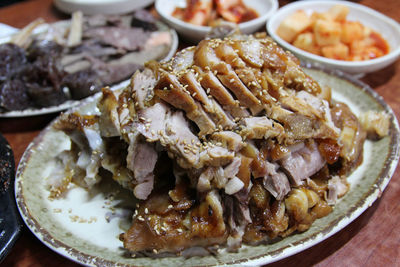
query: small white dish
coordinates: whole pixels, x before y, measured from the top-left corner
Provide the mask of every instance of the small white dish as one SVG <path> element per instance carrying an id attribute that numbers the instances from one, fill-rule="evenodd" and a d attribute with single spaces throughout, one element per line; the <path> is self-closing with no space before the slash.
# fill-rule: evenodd
<path id="1" fill-rule="evenodd" d="M 176 7 L 186 7 L 186 0 L 155 0 L 155 8 L 165 22 L 179 33 L 183 37 L 188 41 L 195 43 L 203 39 L 212 28 L 208 26 L 198 26 L 183 21 L 172 16 L 172 14 Z M 244 0 L 245 5 L 257 11 L 260 16 L 258 18 L 239 24 L 239 27 L 242 33 L 247 34 L 253 33 L 262 27 L 271 16 L 275 13 L 279 6 L 278 1 L 276 0 Z"/>
<path id="2" fill-rule="evenodd" d="M 362 5 L 345 1 L 301 1 L 289 4 L 283 7 L 268 20 L 267 27 L 268 34 L 280 45 L 294 54 L 298 57 L 305 63 L 313 63 L 327 68 L 340 70 L 350 74 L 362 74 L 377 71 L 395 62 L 400 57 L 400 24 L 388 17 L 372 9 Z M 332 6 L 337 4 L 346 5 L 350 11 L 347 17 L 348 21 L 357 21 L 381 34 L 383 38 L 387 41 L 390 47 L 390 52 L 383 56 L 375 59 L 362 61 L 347 61 L 330 59 L 310 53 L 296 47 L 285 41 L 276 34 L 277 29 L 283 20 L 297 10 L 303 10 L 310 15 L 313 11 L 322 12 L 327 10 Z"/>
<path id="3" fill-rule="evenodd" d="M 121 14 L 128 13 L 134 10 L 145 7 L 153 3 L 155 0 L 54 0 L 54 3 L 57 8 L 66 13 L 72 13 L 79 10 L 88 15 L 99 14 Z"/>

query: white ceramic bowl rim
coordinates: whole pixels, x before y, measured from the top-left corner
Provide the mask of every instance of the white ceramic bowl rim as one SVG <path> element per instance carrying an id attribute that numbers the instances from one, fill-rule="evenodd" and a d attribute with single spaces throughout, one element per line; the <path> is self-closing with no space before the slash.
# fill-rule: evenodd
<path id="1" fill-rule="evenodd" d="M 391 47 L 391 49 L 388 54 L 378 58 L 362 61 L 347 61 L 331 59 L 313 54 L 298 48 L 289 43 L 285 41 L 277 35 L 271 27 L 273 21 L 279 17 L 283 12 L 289 9 L 294 9 L 298 6 L 298 9 L 303 9 L 307 6 L 321 4 L 321 1 L 299 1 L 301 2 L 292 3 L 285 6 L 279 9 L 277 13 L 272 16 L 267 24 L 267 30 L 270 36 L 274 38 L 277 42 L 283 45 L 289 46 L 292 51 L 298 54 L 302 54 L 310 59 L 331 65 L 341 66 L 344 64 L 349 67 L 362 67 L 366 65 L 377 64 L 383 63 L 387 60 L 400 55 L 400 46 L 395 48 Z M 397 29 L 400 34 L 400 24 L 391 18 L 380 13 L 366 6 L 358 4 L 345 1 L 330 1 L 323 1 L 324 5 L 329 3 L 333 5 L 336 4 L 341 4 L 360 10 L 377 18 L 392 26 L 393 28 L 397 28 Z"/>
<path id="2" fill-rule="evenodd" d="M 160 1 L 156 0 L 155 3 L 156 10 L 163 16 L 169 20 L 173 21 L 172 22 L 182 26 L 183 25 L 189 25 L 191 28 L 199 31 L 208 32 L 211 30 L 211 26 L 200 26 L 192 24 L 186 22 L 176 18 L 169 14 L 163 11 L 166 9 L 163 9 L 160 5 Z M 251 25 L 259 23 L 264 21 L 272 15 L 278 9 L 279 5 L 277 1 L 269 1 L 272 5 L 269 11 L 255 19 L 241 23 L 238 24 L 240 28 L 244 28 Z"/>

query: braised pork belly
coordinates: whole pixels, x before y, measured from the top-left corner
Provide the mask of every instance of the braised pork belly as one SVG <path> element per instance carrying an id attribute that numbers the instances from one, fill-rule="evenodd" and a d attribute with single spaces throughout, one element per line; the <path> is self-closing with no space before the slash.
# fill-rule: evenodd
<path id="1" fill-rule="evenodd" d="M 136 72 L 131 79 L 130 85 L 121 91 L 111 91 L 105 88 L 98 102 L 99 115 L 64 114 L 55 127 L 65 132 L 72 140 L 71 150 L 60 155 L 69 179 L 89 188 L 101 180 L 101 170 L 105 170 L 122 186 L 132 191 L 139 204 L 134 212 L 131 228 L 119 237 L 130 253 L 181 253 L 190 248 L 199 247 L 211 251 L 218 246 L 225 246 L 232 251 L 244 244 L 255 244 L 286 236 L 294 232 L 307 230 L 315 220 L 329 214 L 336 200 L 345 194 L 349 188 L 346 178 L 362 160 L 363 143 L 367 135 L 357 118 L 346 105 L 332 100 L 329 88 L 322 88 L 302 70 L 297 59 L 285 52 L 268 38 L 238 35 L 222 39 L 203 40 L 197 46 L 181 50 L 172 60 L 162 63 L 148 62 L 145 70 Z M 50 190 L 56 195 L 64 190 L 63 183 L 53 183 Z"/>

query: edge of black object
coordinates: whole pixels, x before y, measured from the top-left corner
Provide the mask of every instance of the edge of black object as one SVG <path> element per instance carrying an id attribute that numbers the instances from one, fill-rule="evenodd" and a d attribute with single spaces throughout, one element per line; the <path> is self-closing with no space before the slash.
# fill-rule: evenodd
<path id="1" fill-rule="evenodd" d="M 21 219 L 17 210 L 14 194 L 15 166 L 14 156 L 10 146 L 4 137 L 0 133 L 0 263 L 11 250 L 20 234 L 22 227 Z"/>
<path id="2" fill-rule="evenodd" d="M 0 1 L 0 7 L 3 7 L 13 4 L 23 1 L 24 0 L 2 0 L 4 1 Z"/>

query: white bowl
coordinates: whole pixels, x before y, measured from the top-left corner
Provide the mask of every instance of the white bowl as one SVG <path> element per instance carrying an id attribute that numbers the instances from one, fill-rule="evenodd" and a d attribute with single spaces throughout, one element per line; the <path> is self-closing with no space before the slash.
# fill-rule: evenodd
<path id="1" fill-rule="evenodd" d="M 128 13 L 134 10 L 145 7 L 153 3 L 155 0 L 54 0 L 54 3 L 57 8 L 66 13 L 72 13 L 79 10 L 88 15 L 101 14 L 121 14 Z"/>
<path id="2" fill-rule="evenodd" d="M 203 39 L 211 29 L 211 27 L 205 26 L 199 26 L 188 23 L 176 18 L 171 15 L 176 7 L 186 7 L 186 0 L 155 0 L 155 8 L 165 22 L 175 29 L 183 37 L 188 41 L 195 43 Z M 257 11 L 260 16 L 258 18 L 239 24 L 239 27 L 242 33 L 247 34 L 253 33 L 262 27 L 266 22 L 276 11 L 279 5 L 277 0 L 244 0 L 244 3 L 249 7 Z"/>
<path id="3" fill-rule="evenodd" d="M 362 5 L 344 1 L 301 1 L 295 3 L 289 4 L 283 7 L 270 18 L 267 24 L 267 30 L 269 35 L 280 45 L 294 54 L 302 60 L 302 62 L 315 64 L 332 69 L 337 69 L 352 74 L 361 74 L 376 71 L 385 67 L 396 61 L 400 55 L 400 25 L 392 19 L 372 9 Z M 384 56 L 374 59 L 362 61 L 347 61 L 330 59 L 307 52 L 292 45 L 285 41 L 276 34 L 276 31 L 282 21 L 297 10 L 303 10 L 309 14 L 314 11 L 321 12 L 325 11 L 335 4 L 341 4 L 347 6 L 350 11 L 346 19 L 353 21 L 359 21 L 364 25 L 371 28 L 375 31 L 381 34 L 383 38 L 387 41 L 390 47 L 390 52 Z"/>

